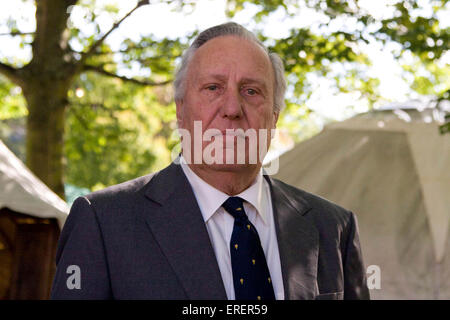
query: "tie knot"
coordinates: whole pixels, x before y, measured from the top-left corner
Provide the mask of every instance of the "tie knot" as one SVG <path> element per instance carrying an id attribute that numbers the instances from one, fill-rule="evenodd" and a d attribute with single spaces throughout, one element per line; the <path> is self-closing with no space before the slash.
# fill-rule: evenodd
<path id="1" fill-rule="evenodd" d="M 228 212 L 236 219 L 242 218 L 246 218 L 246 216 L 243 205 L 243 199 L 239 197 L 230 197 L 223 203 L 222 207 Z"/>

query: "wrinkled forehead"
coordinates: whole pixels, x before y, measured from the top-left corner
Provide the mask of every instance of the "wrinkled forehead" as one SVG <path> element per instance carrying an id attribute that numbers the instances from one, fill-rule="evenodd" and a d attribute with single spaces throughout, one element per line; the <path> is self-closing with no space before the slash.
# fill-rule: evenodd
<path id="1" fill-rule="evenodd" d="M 273 70 L 268 54 L 261 46 L 254 41 L 237 36 L 226 35 L 214 38 L 208 41 L 198 48 L 189 64 L 190 76 L 202 76 L 206 73 L 226 74 L 232 69 L 237 69 L 244 77 L 257 77 L 269 81 L 274 79 Z"/>

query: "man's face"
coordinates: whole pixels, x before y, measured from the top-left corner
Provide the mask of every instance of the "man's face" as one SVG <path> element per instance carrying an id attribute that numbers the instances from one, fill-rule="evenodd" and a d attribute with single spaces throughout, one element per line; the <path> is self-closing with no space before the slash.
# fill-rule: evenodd
<path id="1" fill-rule="evenodd" d="M 202 127 L 202 134 L 209 129 L 217 129 L 222 132 L 224 160 L 227 147 L 226 140 L 232 139 L 236 148 L 237 139 L 226 135 L 226 129 L 253 129 L 258 133 L 262 128 L 268 131 L 268 139 L 259 139 L 254 146 L 246 137 L 246 152 L 259 146 L 266 140 L 267 148 L 271 138 L 270 130 L 275 128 L 278 114 L 274 112 L 274 73 L 268 56 L 259 45 L 251 41 L 234 36 L 221 36 L 208 41 L 196 51 L 188 67 L 186 79 L 186 88 L 183 100 L 176 102 L 178 123 L 179 128 L 187 129 L 194 138 L 194 121 L 201 121 Z M 211 165 L 213 169 L 231 170 L 242 169 L 244 165 Z M 202 141 L 202 151 L 208 145 L 212 141 Z M 248 166 L 248 154 L 245 160 Z M 261 165 L 261 159 L 258 159 L 258 165 Z"/>

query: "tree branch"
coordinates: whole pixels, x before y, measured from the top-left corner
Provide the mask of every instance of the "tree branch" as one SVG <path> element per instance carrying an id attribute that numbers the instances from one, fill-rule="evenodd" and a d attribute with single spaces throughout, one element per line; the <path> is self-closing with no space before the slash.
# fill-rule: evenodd
<path id="1" fill-rule="evenodd" d="M 0 74 L 2 74 L 8 78 L 10 80 L 16 84 L 20 86 L 24 83 L 23 82 L 22 79 L 18 73 L 18 69 L 15 68 L 11 66 L 0 62 Z"/>
<path id="2" fill-rule="evenodd" d="M 91 56 L 95 51 L 105 40 L 114 30 L 118 28 L 123 21 L 127 18 L 136 10 L 140 7 L 144 5 L 149 4 L 149 0 L 140 0 L 135 7 L 124 16 L 118 22 L 114 23 L 110 30 L 108 31 L 99 39 L 84 53 L 82 55 L 79 61 L 80 65 L 84 64 L 87 58 Z"/>
<path id="3" fill-rule="evenodd" d="M 174 80 L 169 80 L 161 82 L 157 82 L 142 80 L 120 76 L 114 73 L 107 71 L 100 67 L 94 66 L 86 65 L 83 67 L 83 71 L 90 71 L 95 72 L 102 75 L 119 79 L 136 84 L 146 86 L 161 86 L 166 85 L 172 82 Z"/>
<path id="4" fill-rule="evenodd" d="M 17 31 L 17 32 L 1 33 L 0 32 L 0 36 L 9 36 L 26 35 L 32 35 L 36 33 L 34 32 L 22 32 Z"/>
<path id="5" fill-rule="evenodd" d="M 70 108 L 73 110 L 71 110 L 73 114 L 75 117 L 85 130 L 90 130 L 90 129 L 87 122 L 79 115 L 76 109 L 78 108 Z"/>

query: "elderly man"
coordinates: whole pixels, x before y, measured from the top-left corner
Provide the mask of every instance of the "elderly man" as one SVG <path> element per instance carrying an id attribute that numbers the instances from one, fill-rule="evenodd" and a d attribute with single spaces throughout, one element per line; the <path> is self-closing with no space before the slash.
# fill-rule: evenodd
<path id="1" fill-rule="evenodd" d="M 184 132 L 181 157 L 161 171 L 80 198 L 75 201 L 61 235 L 57 253 L 57 270 L 52 290 L 52 299 L 216 299 L 256 300 L 309 299 L 369 299 L 359 242 L 357 223 L 354 214 L 330 202 L 264 175 L 261 163 L 283 104 L 285 85 L 283 64 L 277 55 L 270 52 L 247 30 L 234 22 L 213 27 L 201 33 L 185 53 L 175 81 L 175 97 L 179 130 Z M 221 141 L 211 153 L 210 145 Z M 252 151 L 261 156 L 252 159 Z M 195 132 L 199 127 L 201 140 Z M 246 134 L 253 130 L 257 135 Z"/>

